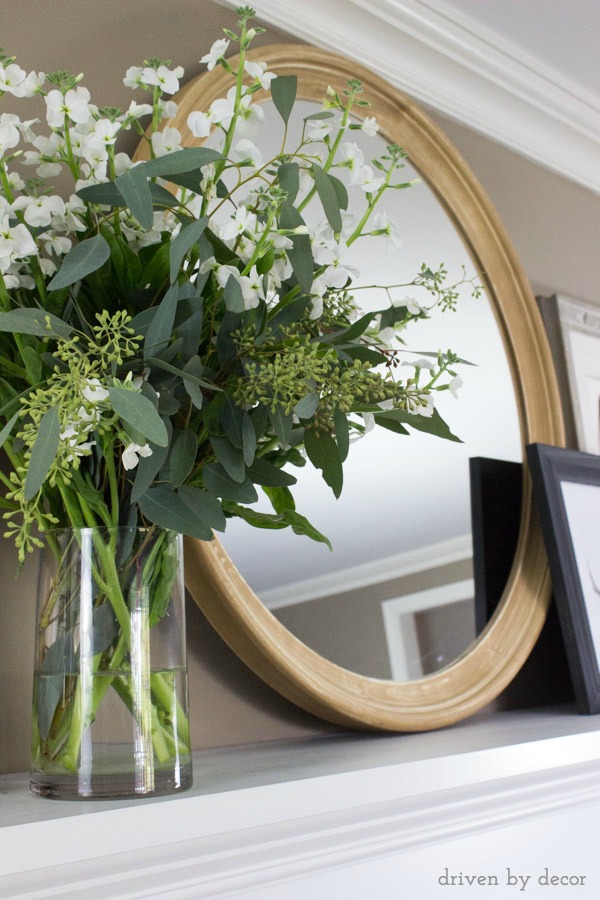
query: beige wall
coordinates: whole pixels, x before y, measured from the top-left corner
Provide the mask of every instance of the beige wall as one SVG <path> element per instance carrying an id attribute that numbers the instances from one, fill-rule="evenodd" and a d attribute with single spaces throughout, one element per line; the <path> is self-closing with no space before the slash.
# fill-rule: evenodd
<path id="1" fill-rule="evenodd" d="M 132 96 L 119 84 L 127 65 L 138 64 L 145 56 L 160 55 L 182 63 L 190 74 L 199 70 L 197 60 L 219 34 L 221 24 L 231 27 L 236 16 L 204 0 L 180 0 L 170 4 L 160 0 L 55 0 L 51 3 L 21 0 L 2 6 L 2 45 L 28 69 L 85 71 L 95 103 L 127 104 Z M 597 248 L 600 231 L 600 198 L 528 161 L 473 132 L 434 114 L 480 179 L 499 210 L 536 292 L 547 293 L 559 291 L 600 303 L 600 255 Z M 212 631 L 194 605 L 189 605 L 188 617 L 193 736 L 195 747 L 211 747 L 319 733 L 334 730 L 275 695 L 246 669 Z M 27 768 L 28 757 L 35 567 L 30 564 L 15 583 L 16 560 L 8 542 L 0 539 L 0 772 Z M 271 33 L 262 40 L 280 40 L 282 36 Z"/>

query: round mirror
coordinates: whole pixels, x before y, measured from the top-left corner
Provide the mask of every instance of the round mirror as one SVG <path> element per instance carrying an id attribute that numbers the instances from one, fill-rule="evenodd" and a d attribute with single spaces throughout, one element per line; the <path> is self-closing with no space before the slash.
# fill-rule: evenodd
<path id="1" fill-rule="evenodd" d="M 341 500 L 335 501 L 308 466 L 296 493 L 299 510 L 333 541 L 334 552 L 282 531 L 265 533 L 232 523 L 222 544 L 187 541 L 186 580 L 195 600 L 230 646 L 268 683 L 305 709 L 340 724 L 412 731 L 446 725 L 478 710 L 497 695 L 523 664 L 542 626 L 550 589 L 541 539 L 531 517 L 530 490 L 526 479 L 519 544 L 503 600 L 488 629 L 475 641 L 472 598 L 468 459 L 477 455 L 522 461 L 524 444 L 534 441 L 561 444 L 562 426 L 551 360 L 529 287 L 490 202 L 447 139 L 413 102 L 366 70 L 315 48 L 284 45 L 254 52 L 274 72 L 299 76 L 298 96 L 308 103 L 320 102 L 329 83 L 341 90 L 350 76 L 362 79 L 371 107 L 364 112 L 378 118 L 383 142 L 403 145 L 423 184 L 397 193 L 398 211 L 388 211 L 402 229 L 403 245 L 394 256 L 356 259 L 364 283 L 409 282 L 422 262 L 446 264 L 451 277 L 464 266 L 468 277 L 480 275 L 485 296 L 461 299 L 458 312 L 435 316 L 406 333 L 411 350 L 452 349 L 478 366 L 462 374 L 465 383 L 458 400 L 449 395 L 441 413 L 464 443 L 441 441 L 430 436 L 368 435 L 352 447 Z M 185 124 L 190 111 L 207 108 L 231 86 L 225 71 L 216 70 L 188 84 L 180 94 L 178 116 L 170 122 L 183 133 L 185 144 L 194 142 Z"/>

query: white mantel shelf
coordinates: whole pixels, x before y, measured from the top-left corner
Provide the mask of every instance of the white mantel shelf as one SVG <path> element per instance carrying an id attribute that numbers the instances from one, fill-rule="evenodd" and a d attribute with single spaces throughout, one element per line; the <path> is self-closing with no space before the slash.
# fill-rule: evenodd
<path id="1" fill-rule="evenodd" d="M 419 876 L 410 871 L 424 852 L 438 854 L 440 864 L 426 876 L 434 887 L 411 897 L 446 897 L 436 878 L 460 856 L 460 845 L 474 847 L 484 834 L 511 833 L 525 823 L 542 822 L 548 866 L 558 852 L 551 845 L 571 818 L 580 823 L 587 809 L 597 816 L 600 805 L 600 720 L 557 709 L 503 713 L 474 719 L 453 728 L 426 734 L 385 736 L 349 734 L 199 752 L 194 759 L 195 788 L 176 798 L 121 802 L 60 802 L 30 797 L 27 775 L 0 776 L 0 898 L 82 897 L 99 898 L 169 897 L 175 900 L 232 897 L 272 900 L 336 898 L 342 885 L 345 899 L 367 897 L 360 885 L 361 871 L 383 879 L 376 898 L 399 897 L 398 890 Z M 600 862 L 593 853 L 586 866 L 590 886 L 600 880 Z M 481 872 L 481 850 L 475 860 L 463 860 L 456 870 Z M 390 864 L 404 880 L 393 886 L 383 870 Z M 515 851 L 498 861 L 497 870 L 515 861 Z M 581 886 L 574 897 L 599 896 Z M 581 869 L 586 853 L 572 864 Z M 530 885 L 526 898 L 538 896 Z M 505 897 L 496 889 L 490 896 Z"/>

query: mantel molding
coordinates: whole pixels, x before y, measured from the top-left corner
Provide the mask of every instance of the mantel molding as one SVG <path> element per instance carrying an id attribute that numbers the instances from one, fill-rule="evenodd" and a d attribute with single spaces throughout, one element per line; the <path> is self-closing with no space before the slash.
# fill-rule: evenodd
<path id="1" fill-rule="evenodd" d="M 302 0 L 257 0 L 253 4 L 260 18 L 294 37 L 353 58 L 421 102 L 478 131 L 542 165 L 594 191 L 600 193 L 600 104 L 597 98 L 462 14 L 438 0 Z M 236 7 L 239 0 L 218 0 L 224 5 Z"/>

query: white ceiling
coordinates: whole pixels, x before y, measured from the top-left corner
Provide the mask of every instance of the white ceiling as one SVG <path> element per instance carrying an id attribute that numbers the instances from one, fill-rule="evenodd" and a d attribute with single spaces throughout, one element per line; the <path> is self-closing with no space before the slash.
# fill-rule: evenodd
<path id="1" fill-rule="evenodd" d="M 521 49 L 561 76 L 600 97 L 600 0 L 571 0 L 567 3 L 562 0 L 432 0 L 427 4 L 438 10 L 448 7 L 478 23 L 482 27 L 491 30 L 502 39 Z"/>

